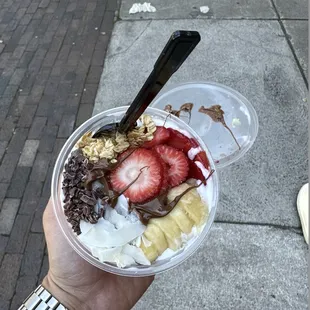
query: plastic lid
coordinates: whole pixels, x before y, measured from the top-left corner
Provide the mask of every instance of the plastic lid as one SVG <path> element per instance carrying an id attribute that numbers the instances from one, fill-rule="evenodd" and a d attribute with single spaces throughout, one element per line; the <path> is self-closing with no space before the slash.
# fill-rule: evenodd
<path id="1" fill-rule="evenodd" d="M 229 165 L 242 157 L 252 146 L 256 138 L 258 131 L 258 120 L 257 115 L 253 107 L 247 99 L 238 92 L 226 86 L 220 84 L 209 82 L 192 82 L 171 86 L 167 88 L 157 96 L 151 106 L 160 109 L 165 109 L 166 105 L 171 105 L 174 110 L 179 110 L 184 103 L 194 103 L 190 120 L 188 113 L 181 112 L 180 118 L 189 124 L 198 134 L 203 140 L 209 149 L 218 168 L 222 168 Z M 233 136 L 229 131 L 222 123 L 213 121 L 210 116 L 198 111 L 200 107 L 210 108 L 215 105 L 220 105 L 224 113 L 224 119 L 227 125 L 232 132 Z M 238 145 L 234 139 L 233 135 L 237 139 Z"/>

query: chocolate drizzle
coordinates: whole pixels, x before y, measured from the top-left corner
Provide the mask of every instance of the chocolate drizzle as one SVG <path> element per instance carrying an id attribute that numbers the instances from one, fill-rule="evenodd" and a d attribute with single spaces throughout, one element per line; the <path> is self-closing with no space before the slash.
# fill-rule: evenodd
<path id="1" fill-rule="evenodd" d="M 84 184 L 89 190 L 91 187 L 93 182 L 97 180 L 100 180 L 106 184 L 104 185 L 108 185 L 108 183 L 105 179 L 105 175 L 115 169 L 134 152 L 135 149 L 133 149 L 127 153 L 125 157 L 121 159 L 117 162 L 115 163 L 109 163 L 106 159 L 102 159 L 95 163 L 88 163 L 87 166 L 87 170 Z"/>
<path id="2" fill-rule="evenodd" d="M 131 211 L 135 210 L 138 214 L 142 223 L 146 226 L 151 218 L 156 218 L 163 217 L 169 214 L 174 208 L 183 196 L 191 190 L 199 187 L 204 183 L 211 177 L 215 170 L 212 169 L 209 174 L 205 181 L 200 183 L 201 184 L 191 186 L 182 193 L 174 198 L 169 204 L 168 201 L 168 194 L 169 190 L 162 193 L 154 199 L 144 204 L 137 204 L 129 203 L 129 210 Z"/>
<path id="3" fill-rule="evenodd" d="M 84 183 L 85 187 L 90 190 L 92 187 L 92 183 L 97 180 L 103 178 L 104 178 L 104 171 L 102 170 L 96 169 L 98 170 L 92 170 L 90 171 L 88 170 L 86 175 L 86 179 Z"/>
<path id="4" fill-rule="evenodd" d="M 113 192 L 113 195 L 108 197 L 110 198 L 110 201 L 111 207 L 113 207 L 114 208 L 117 202 L 118 197 L 120 196 L 134 184 L 139 178 L 143 172 L 143 170 L 146 168 L 150 168 L 147 166 L 141 168 L 139 173 L 136 178 L 132 181 L 123 189 L 119 192 Z"/>
<path id="5" fill-rule="evenodd" d="M 156 218 L 163 217 L 169 214 L 173 209 L 179 201 L 186 193 L 192 189 L 200 186 L 203 182 L 198 185 L 192 186 L 179 195 L 172 201 L 169 204 L 167 196 L 169 191 L 164 192 L 154 199 L 147 203 L 143 204 L 130 204 L 130 210 L 136 210 L 140 218 L 141 222 L 146 226 L 151 218 Z"/>
<path id="6" fill-rule="evenodd" d="M 62 189 L 65 196 L 64 201 L 64 212 L 67 218 L 67 221 L 71 224 L 73 229 L 77 234 L 81 234 L 80 225 L 80 221 L 84 220 L 92 224 L 96 224 L 99 218 L 104 216 L 104 208 L 102 208 L 96 212 L 97 199 L 101 199 L 103 206 L 110 205 L 111 207 L 115 207 L 118 198 L 129 186 L 120 193 L 116 193 L 110 189 L 108 180 L 106 175 L 117 167 L 134 152 L 134 149 L 127 153 L 122 159 L 115 163 L 109 163 L 105 158 L 95 163 L 89 162 L 87 158 L 83 155 L 81 150 L 76 150 L 72 152 L 67 164 L 65 164 L 63 176 L 64 176 Z M 93 183 L 98 180 L 102 186 L 98 186 L 94 188 Z M 140 176 L 141 172 L 137 178 Z"/>
<path id="7" fill-rule="evenodd" d="M 92 189 L 94 182 L 98 180 L 103 186 L 99 187 L 94 190 L 98 197 L 101 201 L 104 206 L 108 205 L 114 208 L 117 202 L 118 197 L 124 193 L 134 182 L 136 182 L 139 177 L 143 171 L 142 170 L 147 167 L 143 167 L 137 177 L 125 188 L 119 193 L 112 190 L 109 185 L 108 178 L 109 173 L 115 169 L 133 153 L 136 149 L 132 149 L 122 158 L 118 162 L 114 163 L 109 163 L 106 159 L 102 159 L 95 163 L 88 163 L 86 176 L 84 184 L 87 189 Z"/>
<path id="8" fill-rule="evenodd" d="M 104 178 L 105 175 L 115 169 L 132 154 L 135 150 L 136 149 L 131 149 L 126 156 L 125 156 L 118 161 L 114 163 L 109 163 L 106 159 L 102 159 L 95 163 L 88 163 L 87 168 L 87 173 L 85 182 L 85 186 L 89 188 L 93 182 L 99 179 Z"/>
<path id="9" fill-rule="evenodd" d="M 229 132 L 233 138 L 239 149 L 240 151 L 241 147 L 232 131 L 227 125 L 224 118 L 224 112 L 221 107 L 220 105 L 214 105 L 206 109 L 203 105 L 199 108 L 198 112 L 208 115 L 214 122 L 220 122 Z M 164 107 L 164 111 L 168 112 L 169 114 L 168 116 L 172 114 L 173 115 L 177 117 L 180 117 L 182 112 L 188 113 L 189 117 L 189 119 L 188 123 L 190 122 L 191 118 L 191 112 L 193 108 L 194 104 L 192 103 L 184 103 L 180 108 L 179 110 L 174 110 L 172 106 L 173 105 L 168 104 Z M 168 118 L 166 118 L 165 123 L 167 119 Z"/>
<path id="10" fill-rule="evenodd" d="M 93 224 L 97 223 L 98 219 L 104 216 L 104 211 L 106 206 L 115 207 L 119 197 L 135 183 L 148 166 L 141 168 L 139 173 L 135 179 L 119 192 L 115 192 L 110 188 L 109 179 L 110 172 L 120 166 L 136 149 L 130 150 L 115 163 L 110 163 L 107 159 L 102 159 L 95 163 L 89 161 L 85 158 L 80 150 L 74 151 L 65 166 L 63 188 L 65 197 L 64 202 L 64 212 L 77 235 L 81 233 L 79 224 L 82 219 Z M 163 217 L 169 214 L 177 204 L 183 196 L 191 190 L 205 184 L 215 170 L 211 170 L 207 178 L 199 184 L 192 185 L 170 202 L 168 202 L 168 194 L 169 190 L 160 193 L 158 197 L 148 202 L 141 204 L 136 204 L 129 202 L 129 212 L 135 211 L 139 216 L 142 223 L 146 225 L 151 218 L 156 218 Z M 180 110 L 190 113 L 193 105 L 189 103 L 182 106 Z M 102 201 L 103 208 L 96 208 L 98 198 Z M 98 180 L 98 184 L 94 183 Z"/>
<path id="11" fill-rule="evenodd" d="M 198 111 L 207 115 L 215 122 L 220 122 L 230 133 L 233 138 L 239 149 L 240 150 L 241 148 L 239 144 L 232 131 L 227 125 L 224 118 L 224 112 L 221 107 L 220 105 L 214 105 L 206 109 L 204 106 L 201 106 Z"/>
<path id="12" fill-rule="evenodd" d="M 172 106 L 172 105 L 169 104 L 165 106 L 164 111 L 165 111 L 171 114 L 177 116 L 175 117 L 180 117 L 182 112 L 188 113 L 189 117 L 189 119 L 188 123 L 190 122 L 191 118 L 191 112 L 194 105 L 193 103 L 184 103 L 180 108 L 179 110 L 174 110 Z"/>

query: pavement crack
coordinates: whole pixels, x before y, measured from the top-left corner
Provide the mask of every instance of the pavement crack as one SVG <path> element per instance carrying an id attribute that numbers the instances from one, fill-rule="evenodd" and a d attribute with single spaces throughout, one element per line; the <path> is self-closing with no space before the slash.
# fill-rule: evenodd
<path id="1" fill-rule="evenodd" d="M 145 32 L 148 28 L 152 22 L 152 20 L 150 20 L 147 24 L 145 28 L 143 30 L 134 40 L 129 46 L 122 51 L 121 51 L 117 53 L 115 53 L 109 56 L 109 58 L 112 58 L 118 55 L 126 53 L 140 38 Z"/>
<path id="2" fill-rule="evenodd" d="M 249 46 L 255 47 L 256 48 L 261 49 L 265 51 L 269 54 L 271 54 L 277 56 L 288 58 L 290 57 L 290 55 L 286 55 L 272 51 L 269 49 L 262 46 L 263 45 L 256 44 L 251 41 L 245 39 L 230 31 L 227 27 L 223 27 L 222 25 L 219 25 L 220 28 L 224 28 L 227 32 L 229 34 L 234 38 L 238 39 L 242 42 L 246 43 Z"/>
<path id="3" fill-rule="evenodd" d="M 297 56 L 293 45 L 290 39 L 282 20 L 280 15 L 274 2 L 274 0 L 271 0 L 271 3 L 276 14 L 278 19 L 278 22 L 286 40 L 289 47 L 290 48 L 293 55 L 295 61 L 303 79 L 305 84 L 308 90 L 309 87 L 307 78 L 300 62 Z"/>
<path id="4" fill-rule="evenodd" d="M 289 226 L 277 224 L 268 223 L 250 222 L 241 222 L 231 221 L 219 220 L 215 220 L 214 223 L 224 224 L 239 225 L 246 225 L 267 227 L 284 230 L 288 230 L 289 231 L 302 236 L 303 235 L 301 227 L 295 226 Z"/>

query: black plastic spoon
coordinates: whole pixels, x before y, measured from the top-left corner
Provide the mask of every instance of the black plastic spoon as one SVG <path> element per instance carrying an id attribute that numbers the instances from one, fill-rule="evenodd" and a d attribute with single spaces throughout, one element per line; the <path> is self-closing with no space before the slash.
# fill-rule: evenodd
<path id="1" fill-rule="evenodd" d="M 196 31 L 175 31 L 171 36 L 168 42 L 164 48 L 154 66 L 153 70 L 136 97 L 128 109 L 120 122 L 121 123 L 113 123 L 105 125 L 98 130 L 93 136 L 95 138 L 103 135 L 107 135 L 113 132 L 118 131 L 123 133 L 127 132 L 135 126 L 136 122 L 169 79 L 178 69 L 183 63 L 200 41 L 200 34 Z"/>

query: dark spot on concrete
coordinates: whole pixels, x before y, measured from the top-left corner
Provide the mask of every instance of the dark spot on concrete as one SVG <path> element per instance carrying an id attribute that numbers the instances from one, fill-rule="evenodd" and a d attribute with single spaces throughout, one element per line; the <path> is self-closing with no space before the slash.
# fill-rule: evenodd
<path id="1" fill-rule="evenodd" d="M 192 18 L 198 18 L 196 17 L 200 14 L 199 13 L 198 11 L 193 11 L 188 15 Z"/>
<path id="2" fill-rule="evenodd" d="M 288 106 L 292 102 L 296 95 L 295 90 L 290 87 L 291 83 L 288 79 L 287 73 L 279 66 L 275 66 L 270 68 L 266 65 L 264 72 L 264 77 L 263 75 L 264 83 L 264 92 L 267 98 L 273 103 L 280 106 Z"/>

